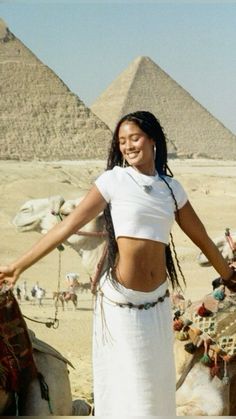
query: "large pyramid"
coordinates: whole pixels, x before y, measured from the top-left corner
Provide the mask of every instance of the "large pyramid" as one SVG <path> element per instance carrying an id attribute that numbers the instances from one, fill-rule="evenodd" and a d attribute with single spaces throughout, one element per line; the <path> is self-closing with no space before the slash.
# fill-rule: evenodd
<path id="1" fill-rule="evenodd" d="M 34 159 L 47 160 L 104 158 L 107 154 L 107 147 L 111 137 L 111 133 L 108 127 L 74 94 L 68 88 L 53 71 L 46 66 L 21 42 L 11 33 L 4 22 L 0 18 L 0 106 L 1 110 L 0 117 L 0 159 L 13 159 L 30 160 Z"/>
<path id="2" fill-rule="evenodd" d="M 170 156 L 189 157 L 204 157 L 217 159 L 232 160 L 236 158 L 236 137 L 219 121 L 202 106 L 185 90 L 169 76 L 156 64 L 149 57 L 137 57 L 126 70 L 121 73 L 118 77 L 101 95 L 93 104 L 90 109 L 97 115 L 113 130 L 116 122 L 121 116 L 133 111 L 140 110 L 147 110 L 152 112 L 157 116 L 167 135 L 168 141 L 168 149 Z"/>

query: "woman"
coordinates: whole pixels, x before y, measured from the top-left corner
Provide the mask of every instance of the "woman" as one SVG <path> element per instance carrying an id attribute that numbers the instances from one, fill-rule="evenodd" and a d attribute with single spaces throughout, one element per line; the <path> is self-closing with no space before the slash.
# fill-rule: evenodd
<path id="1" fill-rule="evenodd" d="M 207 234 L 204 227 L 194 211 L 181 184 L 167 174 L 167 153 L 165 136 L 157 119 L 149 112 L 140 111 L 124 116 L 119 122 L 115 130 L 108 159 L 107 171 L 102 174 L 80 204 L 63 222 L 55 227 L 26 253 L 11 265 L 0 267 L 0 282 L 14 285 L 21 273 L 48 253 L 101 212 L 105 212 L 107 228 L 109 234 L 108 247 L 108 269 L 101 279 L 97 291 L 94 318 L 93 356 L 95 411 L 95 415 L 124 415 L 131 416 L 162 415 L 175 415 L 175 373 L 173 353 L 173 338 L 167 276 L 173 286 L 180 286 L 168 242 L 174 217 L 182 229 L 195 244 L 201 249 L 229 287 L 235 288 L 236 274 L 227 264 Z"/>

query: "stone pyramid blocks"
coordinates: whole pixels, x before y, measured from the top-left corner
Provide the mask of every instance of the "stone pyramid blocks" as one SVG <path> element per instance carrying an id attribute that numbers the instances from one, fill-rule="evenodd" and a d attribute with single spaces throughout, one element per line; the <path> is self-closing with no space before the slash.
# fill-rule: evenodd
<path id="1" fill-rule="evenodd" d="M 12 34 L 2 20 L 0 20 L 0 84 L 1 94 L 0 99 L 1 103 L 0 134 L 0 159 L 33 160 L 54 160 L 99 159 L 107 157 L 107 150 L 111 137 L 111 133 L 108 127 L 74 94 L 67 87 L 54 72 L 40 61 L 27 47 Z"/>

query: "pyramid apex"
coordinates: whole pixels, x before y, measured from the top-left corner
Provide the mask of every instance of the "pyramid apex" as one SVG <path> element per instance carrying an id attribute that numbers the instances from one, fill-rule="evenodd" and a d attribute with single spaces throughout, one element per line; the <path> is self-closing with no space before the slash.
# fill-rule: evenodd
<path id="1" fill-rule="evenodd" d="M 135 58 L 133 62 L 138 63 L 136 64 L 140 64 L 144 62 L 149 61 L 153 62 L 150 57 L 146 56 L 139 56 Z"/>
<path id="2" fill-rule="evenodd" d="M 0 41 L 1 41 L 5 42 L 14 37 L 11 33 L 7 25 L 3 19 L 1 17 L 0 20 Z"/>

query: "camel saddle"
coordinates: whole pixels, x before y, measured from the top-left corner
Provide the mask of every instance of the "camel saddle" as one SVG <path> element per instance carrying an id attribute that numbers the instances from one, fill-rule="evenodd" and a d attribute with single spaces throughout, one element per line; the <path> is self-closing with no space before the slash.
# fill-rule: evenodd
<path id="1" fill-rule="evenodd" d="M 34 350 L 50 355 L 62 361 L 67 364 L 74 369 L 74 367 L 72 363 L 58 352 L 55 348 L 52 347 L 48 344 L 44 342 L 37 338 L 35 334 L 32 330 L 28 329 L 30 339 L 33 349 Z"/>
<path id="2" fill-rule="evenodd" d="M 189 338 L 197 345 L 202 340 L 208 341 L 209 349 L 217 353 L 226 360 L 229 361 L 235 357 L 236 353 L 236 293 L 232 293 L 227 290 L 226 289 L 220 300 L 215 292 L 206 295 L 202 300 L 192 303 L 185 311 L 182 317 L 185 323 L 187 322 L 191 323 L 189 327 Z"/>

